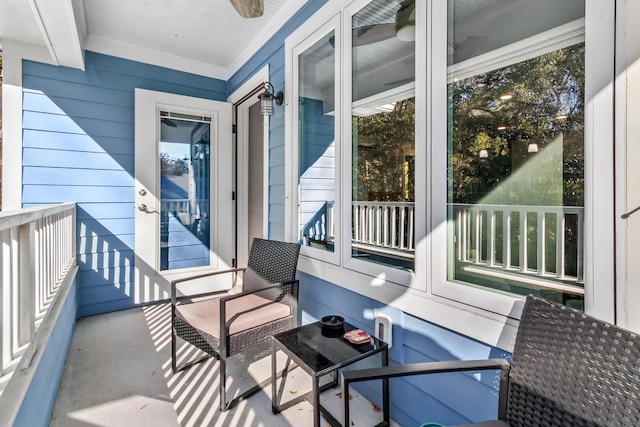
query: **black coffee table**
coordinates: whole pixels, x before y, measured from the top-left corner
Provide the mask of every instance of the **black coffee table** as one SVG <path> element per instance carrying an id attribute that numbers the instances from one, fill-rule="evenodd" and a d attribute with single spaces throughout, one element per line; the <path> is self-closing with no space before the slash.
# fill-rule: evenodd
<path id="1" fill-rule="evenodd" d="M 347 323 L 344 324 L 344 330 L 331 333 L 323 333 L 320 321 L 274 335 L 272 339 L 272 410 L 274 414 L 278 413 L 304 400 L 308 400 L 312 405 L 314 413 L 314 427 L 319 427 L 321 413 L 332 426 L 341 426 L 340 422 L 333 417 L 320 403 L 319 396 L 321 392 L 338 384 L 337 373 L 339 369 L 358 361 L 381 352 L 381 364 L 386 367 L 388 363 L 388 344 L 372 336 L 370 343 L 358 345 L 351 343 L 342 337 L 343 333 L 357 328 Z M 288 364 L 291 360 L 312 377 L 312 390 L 287 402 L 280 404 L 281 397 L 277 392 L 276 354 L 278 350 L 283 351 L 289 359 Z M 388 380 L 382 380 L 382 390 L 384 402 L 388 403 L 389 389 Z M 388 404 L 383 404 L 383 425 L 388 425 L 389 421 Z M 332 381 L 320 387 L 320 378 L 326 375 L 332 375 Z M 282 373 L 282 381 L 286 381 L 287 368 Z"/>

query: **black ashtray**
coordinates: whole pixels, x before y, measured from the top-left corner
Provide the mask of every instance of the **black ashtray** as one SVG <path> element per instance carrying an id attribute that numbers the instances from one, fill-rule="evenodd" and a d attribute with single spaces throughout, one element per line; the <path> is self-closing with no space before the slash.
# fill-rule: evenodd
<path id="1" fill-rule="evenodd" d="M 344 319 L 342 316 L 334 315 L 329 315 L 322 317 L 321 322 L 323 333 L 334 333 L 343 331 L 344 325 Z"/>

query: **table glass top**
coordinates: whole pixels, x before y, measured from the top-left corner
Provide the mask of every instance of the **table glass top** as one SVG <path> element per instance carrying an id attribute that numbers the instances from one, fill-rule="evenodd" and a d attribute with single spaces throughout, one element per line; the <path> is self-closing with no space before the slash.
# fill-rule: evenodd
<path id="1" fill-rule="evenodd" d="M 345 322 L 343 330 L 331 333 L 324 333 L 320 323 L 316 322 L 274 335 L 274 339 L 305 363 L 317 375 L 323 375 L 331 371 L 383 350 L 387 347 L 386 343 L 372 336 L 370 343 L 356 345 L 346 340 L 342 335 L 347 332 L 358 328 Z"/>

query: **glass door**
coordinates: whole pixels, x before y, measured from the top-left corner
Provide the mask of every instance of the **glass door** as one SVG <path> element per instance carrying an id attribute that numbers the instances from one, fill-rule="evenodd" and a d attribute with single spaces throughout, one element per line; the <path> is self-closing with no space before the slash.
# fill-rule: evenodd
<path id="1" fill-rule="evenodd" d="M 211 214 L 211 151 L 210 147 L 211 125 L 211 117 L 187 115 L 160 111 L 160 138 L 158 145 L 160 168 L 160 271 L 206 266 L 210 265 L 211 236 L 210 232 Z"/>
<path id="2" fill-rule="evenodd" d="M 235 247 L 233 213 L 232 146 L 231 104 L 215 101 L 136 89 L 135 194 L 135 276 L 134 290 L 137 303 L 169 298 L 169 282 L 188 276 L 231 268 L 234 261 Z M 222 290 L 230 287 L 231 282 L 227 276 L 207 280 L 207 289 Z M 205 283 L 189 282 L 190 291 L 197 291 Z"/>

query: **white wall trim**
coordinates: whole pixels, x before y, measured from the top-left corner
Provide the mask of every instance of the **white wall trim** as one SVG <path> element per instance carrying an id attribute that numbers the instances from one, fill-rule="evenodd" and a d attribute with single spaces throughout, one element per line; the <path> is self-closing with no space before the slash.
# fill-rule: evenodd
<path id="1" fill-rule="evenodd" d="M 2 180 L 2 210 L 14 210 L 22 208 L 22 161 L 23 93 L 22 66 L 23 60 L 31 60 L 44 63 L 52 64 L 48 50 L 43 46 L 30 44 L 8 39 L 3 39 L 3 88 L 2 92 L 3 114 L 3 157 Z"/>
<path id="2" fill-rule="evenodd" d="M 247 258 L 249 251 L 248 222 L 248 146 L 249 142 L 248 125 L 249 108 L 256 103 L 246 100 L 241 104 L 237 105 L 237 114 L 235 121 L 237 128 L 236 138 L 237 178 L 235 185 L 237 197 L 236 196 L 237 239 L 236 243 L 237 265 L 242 266 L 246 265 Z M 269 184 L 269 116 L 263 116 L 263 199 L 262 203 L 263 209 L 263 238 L 268 238 L 268 216 L 269 208 L 268 204 Z M 231 94 L 226 100 L 234 105 L 254 89 L 270 79 L 269 68 L 268 64 L 254 74 Z M 255 100 L 259 102 L 256 95 Z"/>
<path id="3" fill-rule="evenodd" d="M 634 331 L 640 331 L 640 312 L 633 302 L 640 301 L 640 264 L 633 261 L 640 259 L 640 242 L 637 237 L 640 236 L 640 212 L 630 213 L 640 206 L 640 169 L 636 166 L 640 155 L 640 124 L 637 119 L 640 115 L 640 101 L 637 96 L 640 90 L 640 27 L 634 23 L 633 17 L 640 15 L 640 2 L 618 0 L 616 11 L 616 80 L 615 84 L 616 110 L 615 126 L 616 132 L 615 142 L 616 180 L 616 262 L 617 304 L 616 321 L 621 326 Z"/>
<path id="4" fill-rule="evenodd" d="M 586 0 L 585 46 L 585 67 L 586 75 L 584 112 L 585 116 L 585 177 L 584 199 L 585 211 L 584 272 L 585 286 L 585 312 L 597 318 L 614 323 L 615 265 L 614 253 L 615 249 L 614 233 L 615 229 L 614 142 L 614 110 L 615 18 L 615 0 Z"/>
<path id="5" fill-rule="evenodd" d="M 87 39 L 85 47 L 88 50 L 103 54 L 167 68 L 212 78 L 226 80 L 228 73 L 226 67 L 216 66 L 211 64 L 161 52 L 155 50 L 145 49 L 132 45 L 90 35 Z"/>

